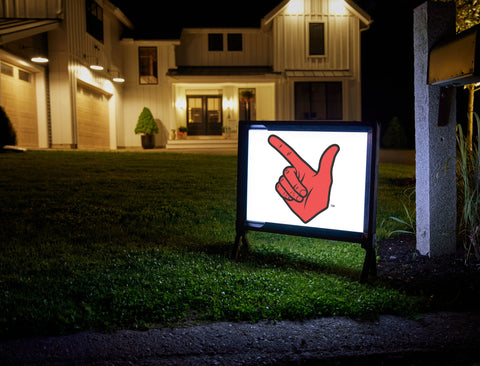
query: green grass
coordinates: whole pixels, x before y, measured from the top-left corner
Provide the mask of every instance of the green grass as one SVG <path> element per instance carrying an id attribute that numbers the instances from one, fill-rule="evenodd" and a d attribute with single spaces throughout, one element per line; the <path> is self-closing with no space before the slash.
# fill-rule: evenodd
<path id="1" fill-rule="evenodd" d="M 356 244 L 253 232 L 249 234 L 251 253 L 236 263 L 230 259 L 235 233 L 236 197 L 236 157 L 223 155 L 196 155 L 161 153 L 113 153 L 44 151 L 0 155 L 0 337 L 66 333 L 78 330 L 106 330 L 120 328 L 143 328 L 218 320 L 303 319 L 330 315 L 370 316 L 382 313 L 410 314 L 418 310 L 420 300 L 381 286 L 361 285 L 358 281 L 365 252 Z M 413 177 L 413 167 L 381 166 L 378 212 L 381 238 L 398 226 L 388 216 L 400 216 L 403 208 L 399 198 L 404 188 L 390 184 L 392 179 Z"/>

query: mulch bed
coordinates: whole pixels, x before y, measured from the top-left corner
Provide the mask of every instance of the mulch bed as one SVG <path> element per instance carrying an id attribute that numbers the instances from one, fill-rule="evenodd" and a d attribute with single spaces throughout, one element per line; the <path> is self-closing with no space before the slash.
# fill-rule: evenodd
<path id="1" fill-rule="evenodd" d="M 416 250 L 416 240 L 414 235 L 402 235 L 397 237 L 379 241 L 377 253 L 379 258 L 377 264 L 379 282 L 391 287 L 403 290 L 408 294 L 424 296 L 430 310 L 464 311 L 469 310 L 480 311 L 480 262 L 471 256 L 466 266 L 465 261 L 465 251 L 461 246 L 455 254 L 436 257 L 421 256 Z"/>

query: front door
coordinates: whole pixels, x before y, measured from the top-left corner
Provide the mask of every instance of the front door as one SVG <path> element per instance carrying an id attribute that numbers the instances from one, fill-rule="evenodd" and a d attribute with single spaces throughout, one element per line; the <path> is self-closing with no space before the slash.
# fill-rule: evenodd
<path id="1" fill-rule="evenodd" d="M 187 96 L 187 120 L 188 134 L 193 136 L 204 135 L 222 135 L 222 117 L 222 96 L 209 96 Z"/>

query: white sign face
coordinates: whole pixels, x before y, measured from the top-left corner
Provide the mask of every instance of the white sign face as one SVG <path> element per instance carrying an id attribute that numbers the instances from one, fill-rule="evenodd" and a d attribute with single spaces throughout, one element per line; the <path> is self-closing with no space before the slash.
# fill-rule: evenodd
<path id="1" fill-rule="evenodd" d="M 271 131 L 264 129 L 250 129 L 248 133 L 248 159 L 247 182 L 246 220 L 254 222 L 282 224 L 361 233 L 365 231 L 365 214 L 368 132 L 284 131 Z"/>

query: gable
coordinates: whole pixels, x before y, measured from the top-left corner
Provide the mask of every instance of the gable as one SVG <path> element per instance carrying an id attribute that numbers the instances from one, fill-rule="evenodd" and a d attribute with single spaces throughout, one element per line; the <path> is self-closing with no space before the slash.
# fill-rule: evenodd
<path id="1" fill-rule="evenodd" d="M 284 0 L 262 19 L 262 26 L 267 26 L 276 17 L 282 14 L 286 14 L 288 12 L 293 12 L 296 14 L 304 12 L 307 7 L 307 4 L 310 9 L 315 9 L 315 11 L 325 13 L 338 11 L 338 9 L 344 9 L 348 12 L 359 18 L 360 22 L 360 29 L 367 29 L 372 22 L 371 17 L 352 0 Z"/>

